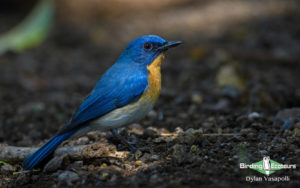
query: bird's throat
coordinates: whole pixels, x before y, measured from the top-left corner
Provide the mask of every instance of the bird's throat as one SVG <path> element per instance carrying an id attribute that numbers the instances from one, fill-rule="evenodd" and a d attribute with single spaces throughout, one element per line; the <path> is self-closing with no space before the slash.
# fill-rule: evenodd
<path id="1" fill-rule="evenodd" d="M 151 100 L 156 101 L 160 93 L 161 89 L 161 63 L 165 56 L 163 53 L 162 55 L 158 56 L 147 68 L 149 72 L 148 79 L 148 90 L 146 96 L 147 94 L 149 98 L 150 97 Z"/>
<path id="2" fill-rule="evenodd" d="M 160 55 L 154 59 L 154 61 L 148 66 L 147 67 L 150 72 L 150 69 L 157 69 L 157 67 L 160 71 L 161 64 L 163 60 L 165 57 L 165 56 L 166 55 L 162 54 Z"/>

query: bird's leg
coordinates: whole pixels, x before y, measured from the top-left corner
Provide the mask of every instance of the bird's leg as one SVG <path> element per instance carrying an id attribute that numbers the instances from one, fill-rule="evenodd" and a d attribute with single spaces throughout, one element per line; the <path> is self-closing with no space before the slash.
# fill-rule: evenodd
<path id="1" fill-rule="evenodd" d="M 130 149 L 132 153 L 135 153 L 137 149 L 136 147 L 131 144 L 123 137 L 119 134 L 117 129 L 111 129 L 112 135 L 120 141 Z"/>
<path id="2" fill-rule="evenodd" d="M 149 150 L 149 148 L 148 147 L 138 148 L 134 146 L 132 145 L 134 144 L 129 143 L 126 139 L 119 134 L 117 129 L 111 129 L 112 135 L 119 140 L 126 146 L 130 149 L 131 153 L 135 153 L 138 150 Z"/>

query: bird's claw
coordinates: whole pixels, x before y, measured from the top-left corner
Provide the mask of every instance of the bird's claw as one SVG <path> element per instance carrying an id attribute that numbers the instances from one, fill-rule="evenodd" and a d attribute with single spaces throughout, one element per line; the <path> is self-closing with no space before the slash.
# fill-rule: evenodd
<path id="1" fill-rule="evenodd" d="M 138 150 L 144 152 L 150 151 L 150 147 L 145 146 L 143 147 L 138 147 L 140 148 L 131 145 L 129 148 L 132 154 L 136 153 Z"/>
<path id="2" fill-rule="evenodd" d="M 146 146 L 147 147 L 143 147 L 139 148 L 133 145 L 135 145 L 138 143 L 134 142 L 129 142 L 118 133 L 117 130 L 113 129 L 111 131 L 113 136 L 123 143 L 124 145 L 125 146 L 122 148 L 118 148 L 118 150 L 120 150 L 124 149 L 124 147 L 126 147 L 132 152 L 130 153 L 134 153 L 138 150 L 143 151 L 150 151 L 150 148 Z"/>

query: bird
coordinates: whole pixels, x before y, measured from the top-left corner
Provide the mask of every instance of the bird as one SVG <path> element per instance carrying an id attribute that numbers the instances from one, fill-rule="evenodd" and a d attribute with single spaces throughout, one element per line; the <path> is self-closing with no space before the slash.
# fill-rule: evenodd
<path id="1" fill-rule="evenodd" d="M 100 78 L 93 89 L 77 109 L 71 120 L 66 123 L 60 130 L 43 145 L 33 153 L 26 157 L 22 164 L 24 170 L 31 170 L 52 154 L 59 145 L 64 141 L 72 137 L 79 137 L 91 131 L 97 130 L 104 131 L 111 130 L 114 135 L 130 147 L 131 150 L 137 149 L 119 135 L 117 129 L 124 126 L 137 122 L 144 118 L 152 109 L 160 94 L 161 88 L 161 65 L 167 50 L 176 46 L 182 43 L 181 41 L 168 41 L 156 35 L 143 35 L 130 42 L 123 51 L 117 60 Z"/>

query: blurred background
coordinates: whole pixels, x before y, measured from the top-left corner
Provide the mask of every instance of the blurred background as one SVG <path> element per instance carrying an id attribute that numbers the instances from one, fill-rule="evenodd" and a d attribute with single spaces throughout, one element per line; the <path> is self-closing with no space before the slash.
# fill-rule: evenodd
<path id="1" fill-rule="evenodd" d="M 141 124 L 143 127 L 152 126 L 173 131 L 176 127 L 202 129 L 207 133 L 223 132 L 228 133 L 236 133 L 247 128 L 253 128 L 253 122 L 261 129 L 274 129 L 273 133 L 283 129 L 299 136 L 300 110 L 295 108 L 300 106 L 300 59 L 300 2 L 296 0 L 168 0 L 64 0 L 57 1 L 47 0 L 38 1 L 34 0 L 22 1 L 18 0 L 0 1 L 0 143 L 23 146 L 39 145 L 52 135 L 69 120 L 80 103 L 89 92 L 105 70 L 113 64 L 129 42 L 139 36 L 149 34 L 159 35 L 167 40 L 181 40 L 184 44 L 169 52 L 162 68 L 163 91 L 156 107 Z M 266 139 L 257 127 L 253 137 L 258 144 L 260 139 Z M 246 118 L 262 118 L 258 122 L 243 120 Z M 291 126 L 282 127 L 287 119 L 291 119 Z M 283 116 L 277 115 L 285 109 L 292 109 Z M 289 150 L 291 154 L 299 148 L 296 144 L 296 148 Z"/>

